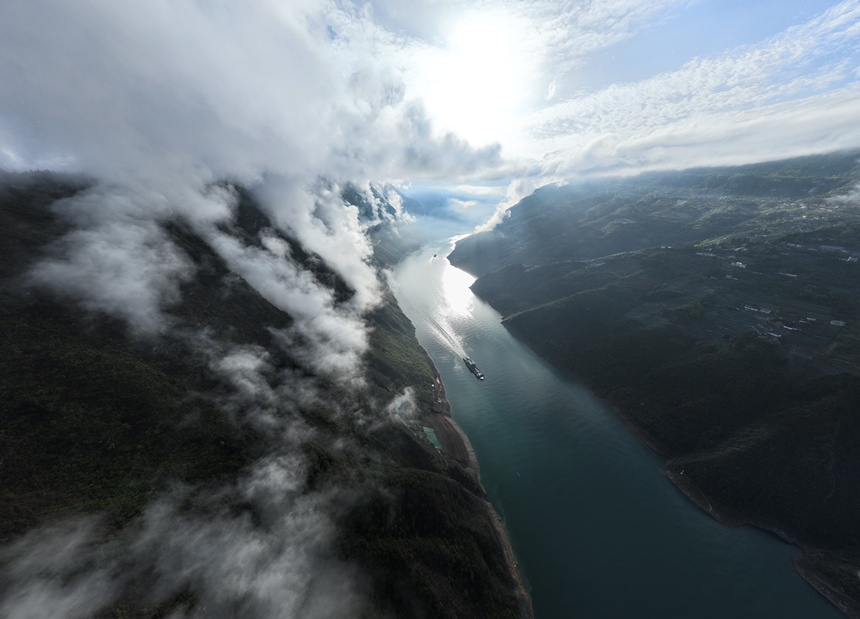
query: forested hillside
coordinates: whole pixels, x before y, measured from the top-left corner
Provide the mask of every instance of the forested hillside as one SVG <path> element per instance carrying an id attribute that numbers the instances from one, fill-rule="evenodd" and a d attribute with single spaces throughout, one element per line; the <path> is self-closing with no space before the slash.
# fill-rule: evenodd
<path id="1" fill-rule="evenodd" d="M 228 193 L 232 213 L 209 227 L 178 215 L 163 217 L 147 234 L 146 270 L 129 272 L 119 260 L 128 257 L 82 231 L 70 213 L 97 188 L 91 180 L 38 173 L 0 178 L 0 488 L 0 615 L 12 616 L 162 617 L 181 616 L 519 617 L 525 612 L 504 552 L 506 542 L 469 462 L 435 449 L 421 427 L 437 427 L 444 413 L 433 367 L 392 295 L 383 289 L 371 309 L 358 314 L 349 307 L 358 293 L 327 262 L 276 225 L 249 191 L 226 183 L 214 189 Z M 141 314 L 146 298 L 122 311 L 152 324 L 123 320 L 91 282 L 109 276 L 111 286 L 134 289 L 136 275 L 168 290 L 163 306 Z M 92 278 L 75 279 L 77 271 L 65 270 L 79 246 L 94 251 Z M 322 302 L 307 316 L 280 309 L 281 295 L 302 293 L 301 303 Z M 159 268 L 167 259 L 180 274 L 169 281 Z M 380 265 L 403 249 L 387 247 L 376 259 Z M 263 267 L 279 275 L 273 288 L 259 274 Z"/>
<path id="2" fill-rule="evenodd" d="M 451 262 L 482 276 L 471 287 L 504 315 L 504 325 L 547 359 L 584 379 L 597 393 L 611 402 L 638 436 L 666 458 L 666 475 L 709 513 L 729 524 L 751 523 L 774 531 L 805 549 L 795 568 L 850 616 L 860 615 L 860 543 L 854 523 L 860 515 L 860 246 L 860 210 L 856 153 L 728 169 L 703 170 L 645 177 L 590 187 L 545 188 L 513 208 L 509 219 L 492 232 L 478 234 L 458 244 Z"/>

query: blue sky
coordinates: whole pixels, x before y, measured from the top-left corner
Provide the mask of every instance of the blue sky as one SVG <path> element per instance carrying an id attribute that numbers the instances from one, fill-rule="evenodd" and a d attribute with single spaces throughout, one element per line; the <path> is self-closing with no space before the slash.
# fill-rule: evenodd
<path id="1" fill-rule="evenodd" d="M 461 204 L 517 201 L 522 192 L 559 179 L 704 165 L 737 164 L 860 146 L 860 1 L 600 0 L 437 0 L 350 2 L 346 0 L 151 1 L 147 2 L 0 0 L 4 19 L 0 24 L 0 167 L 82 169 L 121 182 L 143 178 L 204 180 L 227 176 L 252 184 L 273 175 L 310 183 L 317 178 L 455 188 Z"/>
<path id="2" fill-rule="evenodd" d="M 604 86 L 617 81 L 636 81 L 657 73 L 672 71 L 689 58 L 715 56 L 741 46 L 758 43 L 778 34 L 789 27 L 807 22 L 828 6 L 826 2 L 805 0 L 766 1 L 748 2 L 732 0 L 715 0 L 680 6 L 667 12 L 666 17 L 645 25 L 627 40 L 604 53 L 593 57 L 584 68 L 581 84 L 585 87 Z"/>
<path id="3" fill-rule="evenodd" d="M 459 186 L 454 212 L 464 203 L 501 200 L 503 207 L 515 202 L 534 187 L 555 180 L 599 174 L 632 174 L 643 170 L 744 163 L 854 147 L 860 144 L 860 88 L 860 5 L 856 2 L 789 0 L 785 2 L 689 1 L 657 0 L 650 2 L 610 0 L 602 2 L 523 2 L 439 3 L 448 10 L 429 27 L 424 17 L 417 18 L 414 32 L 401 15 L 392 28 L 416 38 L 400 47 L 412 53 L 411 64 L 420 67 L 416 76 L 404 62 L 408 91 L 419 92 L 430 115 L 440 125 L 478 144 L 499 141 L 504 163 L 517 162 L 510 168 L 500 165 L 502 186 L 494 194 L 481 185 L 469 201 Z M 486 58 L 470 59 L 470 48 L 459 43 L 457 27 L 465 23 L 481 49 L 490 49 Z M 490 83 L 457 75 L 485 61 L 498 72 Z M 441 78 L 433 74 L 438 65 L 448 72 Z"/>
<path id="4" fill-rule="evenodd" d="M 849 103 L 858 95 L 858 3 L 757 3 L 753 6 L 734 2 L 626 2 L 569 3 L 482 3 L 479 13 L 470 7 L 448 22 L 456 34 L 459 23 L 474 25 L 468 32 L 487 54 L 486 59 L 448 34 L 414 43 L 412 65 L 421 71 L 404 70 L 408 84 L 421 95 L 432 118 L 478 145 L 498 139 L 510 158 L 532 158 L 544 174 L 636 170 L 642 167 L 674 167 L 694 159 L 696 163 L 746 162 L 787 152 L 816 151 L 845 146 L 824 140 L 809 141 L 810 121 L 830 134 L 836 127 L 847 130 L 846 142 L 858 139 L 848 126 L 858 110 Z M 838 117 L 812 119 L 807 111 L 836 104 L 848 104 Z M 675 158 L 670 152 L 680 135 L 687 146 L 702 138 L 703 153 L 687 148 Z M 794 118 L 802 109 L 808 121 L 794 133 L 782 119 Z M 483 68 L 494 77 L 489 82 L 469 73 L 471 68 Z M 778 133 L 757 123 L 765 119 L 781 126 Z M 743 142 L 737 142 L 737 123 L 746 123 Z M 730 144 L 717 144 L 721 125 Z M 702 132 L 695 124 L 708 125 Z"/>

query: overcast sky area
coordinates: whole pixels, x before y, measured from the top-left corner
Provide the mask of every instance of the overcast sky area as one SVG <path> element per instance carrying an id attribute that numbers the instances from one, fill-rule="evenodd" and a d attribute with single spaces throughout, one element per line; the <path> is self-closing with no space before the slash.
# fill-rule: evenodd
<path id="1" fill-rule="evenodd" d="M 697 165 L 742 163 L 859 146 L 860 3 L 813 0 L 657 0 L 529 1 L 381 0 L 366 3 L 314 0 L 191 1 L 155 0 L 147 2 L 0 0 L 0 168 L 86 169 L 107 177 L 231 177 L 251 184 L 266 175 L 400 182 L 458 187 L 462 209 L 480 201 L 511 199 L 552 179 Z"/>

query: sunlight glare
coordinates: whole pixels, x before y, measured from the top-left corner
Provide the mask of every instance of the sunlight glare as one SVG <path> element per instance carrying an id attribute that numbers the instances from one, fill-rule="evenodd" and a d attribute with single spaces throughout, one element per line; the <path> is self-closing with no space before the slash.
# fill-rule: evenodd
<path id="1" fill-rule="evenodd" d="M 422 78 L 425 82 L 422 94 L 429 112 L 444 129 L 453 131 L 477 146 L 503 140 L 507 137 L 516 115 L 522 113 L 536 91 L 539 70 L 536 52 L 528 42 L 530 23 L 523 17 L 505 13 L 472 11 L 460 17 L 451 27 L 444 49 L 436 49 Z"/>
<path id="2" fill-rule="evenodd" d="M 442 290 L 448 317 L 453 317 L 470 315 L 474 304 L 474 295 L 469 287 L 473 284 L 476 278 L 466 272 L 448 265 L 443 272 L 442 281 Z"/>

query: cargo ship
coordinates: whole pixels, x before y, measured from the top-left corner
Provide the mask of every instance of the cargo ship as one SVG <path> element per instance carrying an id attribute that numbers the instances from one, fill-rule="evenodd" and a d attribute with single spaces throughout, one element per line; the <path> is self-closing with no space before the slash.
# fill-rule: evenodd
<path id="1" fill-rule="evenodd" d="M 469 357 L 462 358 L 471 372 L 480 380 L 484 380 L 484 374 L 479 370 L 477 366 Z"/>

